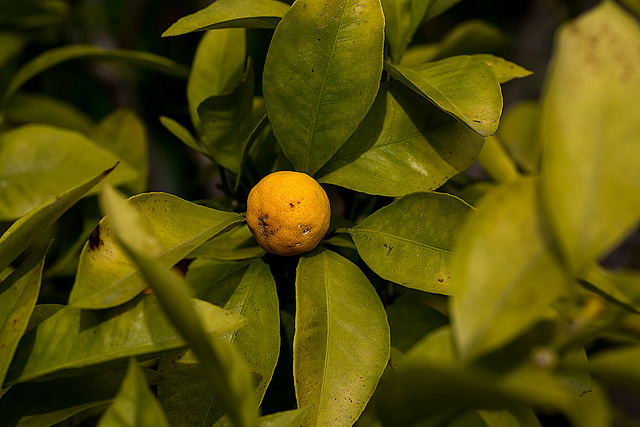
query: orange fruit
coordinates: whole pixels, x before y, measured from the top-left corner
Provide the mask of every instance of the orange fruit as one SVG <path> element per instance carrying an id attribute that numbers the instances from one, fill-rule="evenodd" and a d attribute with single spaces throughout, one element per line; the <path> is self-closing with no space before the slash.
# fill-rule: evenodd
<path id="1" fill-rule="evenodd" d="M 311 177 L 304 173 L 288 171 L 280 171 L 269 174 L 253 187 L 248 196 L 246 218 L 248 227 L 260 246 L 268 252 L 285 256 L 290 256 L 310 251 L 316 247 L 328 230 L 331 214 L 329 198 L 323 188 Z"/>

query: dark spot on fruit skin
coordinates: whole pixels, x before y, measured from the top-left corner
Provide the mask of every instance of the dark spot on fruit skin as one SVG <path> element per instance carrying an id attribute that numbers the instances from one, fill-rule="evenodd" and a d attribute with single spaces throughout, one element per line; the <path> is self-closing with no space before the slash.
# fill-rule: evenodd
<path id="1" fill-rule="evenodd" d="M 92 232 L 89 238 L 89 250 L 97 250 L 100 246 L 104 244 L 104 243 L 100 236 L 100 226 L 98 225 Z"/>

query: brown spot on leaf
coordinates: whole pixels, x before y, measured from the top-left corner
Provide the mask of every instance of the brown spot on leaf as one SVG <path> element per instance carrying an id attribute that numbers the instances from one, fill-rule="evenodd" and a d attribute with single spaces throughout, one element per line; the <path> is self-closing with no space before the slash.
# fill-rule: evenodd
<path id="1" fill-rule="evenodd" d="M 95 250 L 100 249 L 98 248 L 104 244 L 104 243 L 100 236 L 100 225 L 98 225 L 92 232 L 90 236 L 89 237 L 89 250 Z"/>

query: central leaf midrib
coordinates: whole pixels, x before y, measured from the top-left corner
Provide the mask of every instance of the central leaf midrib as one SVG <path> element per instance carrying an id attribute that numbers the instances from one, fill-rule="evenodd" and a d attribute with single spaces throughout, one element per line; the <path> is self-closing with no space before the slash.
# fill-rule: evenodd
<path id="1" fill-rule="evenodd" d="M 329 73 L 328 72 L 334 57 L 334 53 L 337 45 L 338 35 L 342 29 L 342 25 L 347 7 L 342 7 L 342 12 L 340 17 L 340 21 L 338 25 L 338 31 L 335 33 L 329 57 L 318 96 L 314 106 L 313 117 L 309 131 L 305 149 L 305 152 L 303 165 L 305 170 L 309 170 L 309 160 L 311 147 L 319 110 L 326 86 L 327 77 Z"/>
<path id="2" fill-rule="evenodd" d="M 352 228 L 353 231 L 358 232 L 365 232 L 396 239 L 405 242 L 429 249 L 437 252 L 444 253 L 450 255 L 454 255 L 453 252 L 445 249 L 436 247 L 428 244 L 409 239 L 404 237 L 389 233 L 385 233 L 377 230 L 372 229 L 356 228 Z"/>

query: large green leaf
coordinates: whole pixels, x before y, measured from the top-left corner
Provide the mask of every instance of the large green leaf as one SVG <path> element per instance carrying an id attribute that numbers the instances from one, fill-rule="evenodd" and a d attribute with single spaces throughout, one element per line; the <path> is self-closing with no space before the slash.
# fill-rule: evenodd
<path id="1" fill-rule="evenodd" d="M 6 378 L 7 383 L 23 382 L 66 369 L 80 368 L 133 356 L 156 353 L 185 346 L 186 342 L 167 318 L 155 296 L 142 296 L 122 306 L 105 310 L 84 310 L 69 305 L 58 311 L 25 335 L 19 345 Z M 193 300 L 194 309 L 209 333 L 220 334 L 240 328 L 247 321 L 243 317 L 229 312 L 204 301 Z"/>
<path id="2" fill-rule="evenodd" d="M 198 107 L 198 114 L 202 127 L 201 135 L 202 143 L 205 147 L 208 154 L 217 164 L 234 173 L 238 173 L 242 157 L 242 145 L 253 127 L 252 112 L 254 93 L 254 76 L 252 63 L 249 57 L 246 70 L 237 86 L 232 90 L 224 94 L 211 96 L 202 102 Z"/>
<path id="3" fill-rule="evenodd" d="M 595 353 L 589 361 L 589 368 L 594 375 L 608 381 L 630 387 L 636 388 L 640 387 L 640 366 L 637 362 L 640 357 L 640 346 L 636 345 L 631 345 Z"/>
<path id="4" fill-rule="evenodd" d="M 169 27 L 162 35 L 164 37 L 182 35 L 190 32 L 235 27 L 258 28 L 275 28 L 283 15 L 289 9 L 288 5 L 282 2 L 273 0 L 218 0 L 203 9 L 182 18 Z"/>
<path id="5" fill-rule="evenodd" d="M 223 280 L 213 282 L 213 278 L 204 274 L 199 275 L 198 280 L 208 282 L 210 290 L 202 299 L 242 315 L 248 319 L 248 325 L 232 334 L 228 334 L 223 338 L 231 341 L 245 356 L 252 372 L 255 387 L 256 401 L 261 402 L 274 371 L 278 358 L 280 346 L 280 329 L 278 299 L 274 281 L 269 270 L 269 266 L 260 259 L 249 266 Z M 229 425 L 229 417 L 224 417 L 213 388 L 205 379 L 193 351 L 189 350 L 180 354 L 164 356 L 158 368 L 166 380 L 158 388 L 158 395 L 172 425 Z M 200 270 L 205 269 L 205 265 L 201 265 Z"/>
<path id="6" fill-rule="evenodd" d="M 430 1 L 418 0 L 381 0 L 385 18 L 385 31 L 389 44 L 391 56 L 395 63 L 399 63 L 406 48 L 412 40 L 415 33 L 422 22 Z"/>
<path id="7" fill-rule="evenodd" d="M 189 254 L 189 257 L 193 257 L 213 259 L 223 261 L 237 261 L 261 257 L 265 252 L 257 243 L 247 226 L 242 225 L 231 230 L 204 243 Z"/>
<path id="8" fill-rule="evenodd" d="M 562 252 L 572 270 L 576 273 L 613 249 L 638 222 L 640 214 L 640 122 L 636 113 L 640 91 L 640 56 L 629 52 L 640 52 L 640 27 L 637 21 L 613 1 L 604 1 L 600 5 L 563 27 L 557 35 L 553 63 L 542 101 L 541 126 L 541 138 L 544 144 L 542 183 L 544 203 Z"/>
<path id="9" fill-rule="evenodd" d="M 370 268 L 384 279 L 415 289 L 442 294 L 450 294 L 450 272 L 455 242 L 465 217 L 473 209 L 460 199 L 452 195 L 440 193 L 417 193 L 408 195 L 377 211 L 349 230 L 360 255 Z"/>
<path id="10" fill-rule="evenodd" d="M 413 67 L 423 65 L 424 63 L 459 55 L 467 55 L 499 51 L 503 51 L 511 45 L 509 36 L 498 27 L 480 20 L 472 19 L 458 24 L 441 39 L 438 43 L 413 45 L 408 48 L 400 64 Z"/>
<path id="11" fill-rule="evenodd" d="M 108 175 L 114 169 L 111 168 L 66 191 L 65 191 L 46 201 L 17 220 L 11 226 L 0 238 L 0 272 L 4 271 L 16 258 L 65 212 Z"/>
<path id="12" fill-rule="evenodd" d="M 302 423 L 308 409 L 308 407 L 285 411 L 267 415 L 259 418 L 259 427 L 299 427 Z"/>
<path id="13" fill-rule="evenodd" d="M 185 67 L 171 60 L 155 54 L 147 52 L 113 49 L 106 49 L 93 45 L 85 45 L 79 44 L 53 48 L 41 54 L 20 68 L 13 76 L 6 89 L 3 100 L 3 105 L 30 79 L 48 69 L 63 62 L 76 59 L 106 60 L 125 63 L 129 65 L 152 69 L 159 72 L 177 76 L 185 76 L 188 71 Z"/>
<path id="14" fill-rule="evenodd" d="M 109 186 L 105 186 L 100 196 L 100 203 L 103 210 L 111 219 L 116 239 L 140 270 L 145 280 L 157 296 L 161 306 L 197 357 L 207 378 L 212 385 L 222 407 L 236 426 L 251 427 L 257 425 L 257 406 L 253 392 L 253 384 L 248 365 L 240 353 L 232 344 L 208 333 L 210 326 L 207 319 L 199 318 L 195 312 L 194 302 L 190 297 L 189 292 L 176 273 L 169 270 L 158 261 L 148 249 L 160 246 L 152 233 L 146 230 L 137 209 L 115 190 Z M 241 315 L 229 312 L 211 305 L 227 315 L 228 319 L 246 319 Z M 197 303 L 208 304 L 197 299 Z"/>
<path id="15" fill-rule="evenodd" d="M 246 53 L 246 30 L 242 28 L 221 29 L 204 33 L 197 47 L 190 73 L 187 86 L 187 97 L 190 115 L 194 127 L 198 132 L 202 131 L 198 109 L 201 103 L 211 96 L 221 95 L 231 90 L 238 84 L 245 69 Z"/>
<path id="16" fill-rule="evenodd" d="M 11 361 L 19 342 L 27 328 L 30 317 L 33 311 L 39 294 L 42 272 L 44 265 L 44 260 L 49 244 L 46 247 L 30 255 L 25 261 L 4 280 L 0 282 L 0 340 L 1 344 L 0 349 L 0 389 L 3 383 Z"/>
<path id="17" fill-rule="evenodd" d="M 537 181 L 533 179 L 520 179 L 504 185 L 487 196 L 462 229 L 452 267 L 453 297 L 450 301 L 451 318 L 460 353 L 465 358 L 471 358 L 504 345 L 548 315 L 549 304 L 566 290 L 568 278 L 548 236 L 548 231 L 541 215 L 537 193 Z"/>
<path id="18" fill-rule="evenodd" d="M 0 136 L 0 186 L 2 190 L 0 202 L 0 220 L 11 220 L 21 216 L 52 197 L 80 184 L 117 163 L 120 159 L 111 152 L 99 146 L 80 133 L 46 125 L 30 124 L 9 131 Z M 109 178 L 110 183 L 117 184 L 130 181 L 136 177 L 137 172 L 123 162 Z"/>
<path id="19" fill-rule="evenodd" d="M 418 93 L 430 100 L 441 109 L 459 119 L 479 134 L 486 136 L 493 134 L 497 129 L 499 122 L 503 103 L 500 85 L 489 65 L 482 60 L 469 56 L 457 56 L 421 65 L 413 68 L 386 63 L 385 67 L 394 78 L 398 79 Z"/>
<path id="20" fill-rule="evenodd" d="M 402 84 L 394 83 L 383 83 L 373 106 L 352 136 L 317 174 L 319 182 L 334 184 L 364 193 L 389 196 L 399 196 L 418 191 L 431 191 L 439 187 L 454 175 L 464 170 L 473 163 L 482 146 L 483 138 L 463 124 L 446 114 Z"/>
<path id="21" fill-rule="evenodd" d="M 538 136 L 539 128 L 539 106 L 537 101 L 523 101 L 514 105 L 508 110 L 502 116 L 498 135 L 505 148 L 514 160 L 523 171 L 529 174 L 536 174 L 540 168 L 540 164 L 541 142 Z"/>
<path id="22" fill-rule="evenodd" d="M 395 63 L 399 63 L 407 47 L 412 40 L 414 35 L 422 23 L 442 13 L 449 8 L 461 0 L 381 0 L 384 10 L 386 29 L 386 35 L 389 41 L 391 56 Z"/>
<path id="23" fill-rule="evenodd" d="M 60 99 L 41 93 L 19 93 L 13 96 L 4 110 L 5 117 L 7 121 L 13 124 L 19 125 L 27 123 L 34 123 L 49 124 L 55 126 L 78 131 L 88 135 L 96 124 L 93 121 L 88 115 L 72 104 Z"/>
<path id="24" fill-rule="evenodd" d="M 133 193 L 138 193 L 147 189 L 148 171 L 149 167 L 147 133 L 144 125 L 139 117 L 131 109 L 121 108 L 111 113 L 100 122 L 90 134 L 92 140 L 104 148 L 117 155 L 121 162 L 136 171 L 137 176 L 125 185 L 130 188 Z"/>
<path id="25" fill-rule="evenodd" d="M 358 126 L 373 103 L 378 90 L 382 69 L 384 29 L 384 20 L 380 0 L 337 0 L 329 2 L 295 2 L 276 29 L 268 51 L 263 74 L 263 86 L 265 105 L 274 133 L 287 157 L 298 170 L 312 175 L 320 169 L 346 141 Z"/>
<path id="26" fill-rule="evenodd" d="M 158 243 L 153 249 L 160 263 L 166 267 L 172 266 L 205 241 L 244 219 L 242 215 L 230 212 L 225 212 L 197 205 L 167 193 L 150 193 L 133 196 L 129 201 L 137 210 L 144 228 L 148 229 Z M 112 233 L 111 221 L 107 216 L 100 223 L 84 246 L 80 259 L 75 282 L 69 300 L 70 305 L 85 308 L 105 308 L 124 303 L 139 294 L 146 286 L 134 264 L 116 242 Z"/>
<path id="27" fill-rule="evenodd" d="M 0 412 L 3 417 L 2 421 L 8 425 L 16 425 L 20 427 L 52 426 L 84 411 L 106 407 L 116 394 L 126 373 L 126 364 L 122 363 L 117 366 L 92 372 L 88 375 L 82 375 L 51 380 L 21 383 L 13 385 L 0 401 Z M 155 370 L 145 369 L 149 385 L 157 385 L 163 379 Z"/>
<path id="28" fill-rule="evenodd" d="M 122 383 L 121 388 L 111 405 L 99 420 L 97 427 L 167 427 L 170 425 L 158 401 L 147 385 L 147 381 L 141 369 L 136 364 L 133 358 L 131 359 L 127 373 Z"/>
<path id="29" fill-rule="evenodd" d="M 294 375 L 298 407 L 310 406 L 303 426 L 351 426 L 359 416 L 376 388 L 379 379 L 388 361 L 390 348 L 390 334 L 385 311 L 376 292 L 360 269 L 335 253 L 328 250 L 320 249 L 303 256 L 297 268 L 296 281 L 296 312 L 293 348 Z"/>

